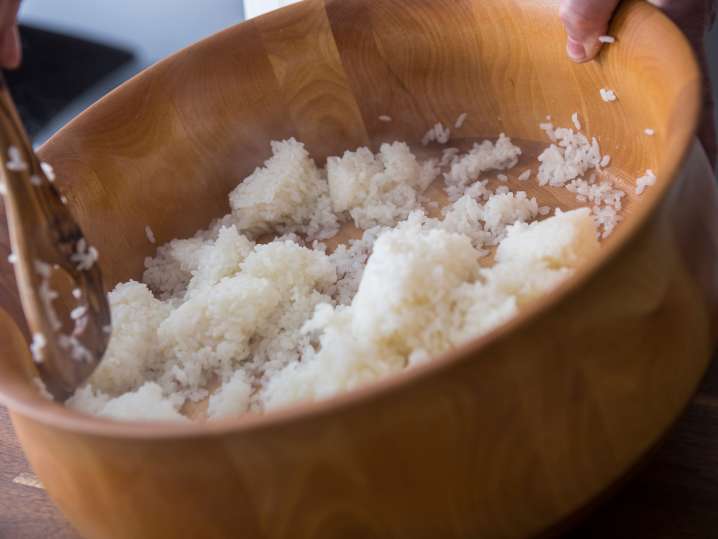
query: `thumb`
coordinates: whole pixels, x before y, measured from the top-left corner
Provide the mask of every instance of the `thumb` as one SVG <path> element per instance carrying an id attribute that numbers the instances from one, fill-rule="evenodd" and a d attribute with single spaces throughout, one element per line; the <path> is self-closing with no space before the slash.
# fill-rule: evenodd
<path id="1" fill-rule="evenodd" d="M 598 38 L 606 33 L 608 24 L 620 0 L 562 0 L 560 6 L 560 16 L 568 33 L 567 52 L 570 58 L 577 62 L 585 62 L 594 58 L 602 47 Z"/>
<path id="2" fill-rule="evenodd" d="M 15 25 L 9 29 L 2 35 L 0 37 L 0 66 L 7 69 L 14 69 L 19 66 L 21 59 L 22 52 L 18 27 Z"/>
<path id="3" fill-rule="evenodd" d="M 19 8 L 20 0 L 0 0 L 0 67 L 10 69 L 16 68 L 19 64 L 21 59 L 21 51 L 20 38 L 16 22 L 17 14 Z"/>

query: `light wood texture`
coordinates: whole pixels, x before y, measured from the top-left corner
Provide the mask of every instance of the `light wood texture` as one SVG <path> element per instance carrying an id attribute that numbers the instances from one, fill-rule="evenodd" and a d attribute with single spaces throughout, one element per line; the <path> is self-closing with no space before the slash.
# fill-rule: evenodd
<path id="1" fill-rule="evenodd" d="M 564 533 L 557 529 L 555 536 L 565 539 L 603 539 L 607 538 L 654 539 L 710 539 L 714 537 L 718 519 L 715 508 L 718 503 L 718 362 L 714 361 L 710 372 L 695 398 L 658 451 L 606 502 L 591 508 L 591 513 L 577 515 L 582 520 L 571 519 L 565 525 L 577 527 Z M 0 406 L 0 537 L 15 539 L 79 539 L 79 535 L 52 504 L 44 490 L 14 481 L 18 476 L 27 477 L 33 474 L 14 435 L 7 411 Z"/>
<path id="2" fill-rule="evenodd" d="M 41 337 L 42 341 L 36 352 L 35 362 L 29 362 L 24 368 L 29 375 L 39 376 L 50 393 L 63 403 L 91 375 L 105 351 L 109 340 L 110 311 L 98 264 L 82 269 L 72 257 L 78 252 L 78 245 L 82 242 L 81 252 L 91 249 L 78 225 L 63 203 L 60 195 L 42 169 L 40 160 L 35 154 L 4 79 L 0 73 L 0 175 L 5 193 L 3 197 L 12 245 L 16 280 L 26 319 L 33 334 Z M 86 312 L 78 324 L 70 320 L 68 309 L 56 309 L 54 300 L 42 296 L 51 292 L 42 288 L 43 281 L 58 295 L 57 302 L 67 306 L 84 308 Z M 73 356 L 71 347 L 61 340 L 62 335 L 73 338 L 86 354 L 80 362 Z M 80 297 L 71 299 L 74 288 L 80 291 Z"/>
<path id="3" fill-rule="evenodd" d="M 39 398 L 21 369 L 27 352 L 22 333 L 10 320 L 22 318 L 8 282 L 0 290 L 7 316 L 0 316 L 0 400 L 10 406 L 16 431 L 30 462 L 58 506 L 84 536 L 93 538 L 356 537 L 528 537 L 552 528 L 618 480 L 658 442 L 691 397 L 706 366 L 714 342 L 718 285 L 718 198 L 704 155 L 692 142 L 699 110 L 700 77 L 687 43 L 662 14 L 642 2 L 625 3 L 611 30 L 620 43 L 607 48 L 598 62 L 577 67 L 566 60 L 556 0 L 310 0 L 230 29 L 151 68 L 82 114 L 42 149 L 42 156 L 55 165 L 74 214 L 102 254 L 100 263 L 108 285 L 138 275 L 151 248 L 143 227 L 149 223 L 160 241 L 187 235 L 227 211 L 226 194 L 269 154 L 269 139 L 300 136 L 318 159 L 356 145 L 400 138 L 417 141 L 436 120 L 451 124 L 462 111 L 470 115 L 459 137 L 496 136 L 502 130 L 523 141 L 543 140 L 538 124 L 547 114 L 566 126 L 575 110 L 613 158 L 612 174 L 627 182 L 653 167 L 660 181 L 642 197 L 633 199 L 618 232 L 576 278 L 502 328 L 420 368 L 324 403 L 300 405 L 271 415 L 202 425 L 122 424 L 79 415 Z M 620 101 L 607 105 L 597 95 L 600 87 L 614 88 Z M 377 120 L 380 113 L 394 116 L 390 125 Z M 655 138 L 641 136 L 646 127 L 657 129 Z"/>

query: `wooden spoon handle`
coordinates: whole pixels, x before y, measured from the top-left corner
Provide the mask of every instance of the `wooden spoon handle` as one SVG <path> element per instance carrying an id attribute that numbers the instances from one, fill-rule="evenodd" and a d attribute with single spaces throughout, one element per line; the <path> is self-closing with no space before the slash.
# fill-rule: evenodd
<path id="1" fill-rule="evenodd" d="M 64 400 L 94 371 L 104 352 L 109 338 L 110 311 L 104 291 L 99 266 L 95 264 L 85 267 L 77 262 L 78 249 L 86 250 L 88 245 L 80 228 L 65 205 L 65 201 L 43 169 L 42 164 L 35 154 L 20 119 L 4 78 L 0 73 L 0 173 L 4 183 L 4 199 L 11 241 L 15 258 L 14 270 L 25 315 L 32 333 L 42 342 L 42 360 L 35 365 L 49 391 L 58 399 Z M 61 270 L 72 280 L 72 289 L 80 289 L 80 298 L 56 298 L 58 304 L 83 306 L 86 312 L 82 330 L 74 333 L 58 320 L 47 299 L 48 273 Z M 83 360 L 78 360 L 78 350 L 82 351 Z"/>

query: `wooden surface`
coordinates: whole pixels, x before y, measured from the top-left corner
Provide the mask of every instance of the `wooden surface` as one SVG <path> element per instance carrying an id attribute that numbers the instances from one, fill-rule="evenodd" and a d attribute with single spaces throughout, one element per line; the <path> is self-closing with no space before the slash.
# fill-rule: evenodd
<path id="1" fill-rule="evenodd" d="M 296 135 L 317 159 L 362 144 L 396 139 L 416 142 L 437 120 L 451 125 L 462 111 L 470 115 L 456 138 L 495 137 L 503 130 L 518 140 L 546 141 L 538 126 L 548 113 L 564 126 L 578 109 L 588 135 L 596 135 L 612 158 L 611 173 L 631 182 L 650 166 L 660 180 L 640 198 L 629 194 L 628 210 L 612 239 L 569 280 L 501 327 L 421 366 L 321 403 L 304 403 L 264 416 L 185 424 L 122 423 L 79 414 L 41 398 L 24 372 L 28 351 L 22 336 L 5 312 L 18 316 L 12 283 L 4 281 L 0 315 L 0 401 L 11 405 L 18 439 L 51 497 L 79 530 L 92 539 L 223 539 L 227 537 L 318 538 L 525 538 L 558 524 L 618 480 L 650 451 L 693 395 L 713 351 L 718 288 L 718 194 L 703 152 L 693 143 L 700 93 L 700 75 L 687 42 L 660 12 L 642 2 L 624 2 L 610 32 L 619 38 L 596 63 L 580 66 L 566 60 L 556 0 L 310 0 L 228 30 L 157 65 L 90 108 L 48 142 L 41 152 L 56 168 L 59 187 L 99 255 L 108 284 L 136 275 L 151 247 L 143 230 L 149 223 L 160 241 L 185 236 L 226 211 L 226 193 L 268 153 L 267 140 Z M 608 105 L 597 94 L 602 85 L 615 89 L 620 100 Z M 639 134 L 649 125 L 657 130 L 649 142 Z M 377 119 L 385 112 L 394 117 L 389 125 Z"/>
<path id="2" fill-rule="evenodd" d="M 669 436 L 656 453 L 613 497 L 597 508 L 572 530 L 562 535 L 562 539 L 713 539 L 718 529 L 718 408 L 718 359 L 713 364 L 700 390 Z M 28 484 L 33 475 L 12 432 L 6 410 L 0 407 L 0 539 L 78 539 L 79 535 L 70 527 L 42 490 Z"/>

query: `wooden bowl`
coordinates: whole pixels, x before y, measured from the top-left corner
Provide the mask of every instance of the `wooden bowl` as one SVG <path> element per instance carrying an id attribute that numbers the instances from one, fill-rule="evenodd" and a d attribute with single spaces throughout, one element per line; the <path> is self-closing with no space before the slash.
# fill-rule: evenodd
<path id="1" fill-rule="evenodd" d="M 628 185 L 648 168 L 658 171 L 659 183 L 640 198 L 632 196 L 619 231 L 576 277 L 502 328 L 422 367 L 325 402 L 297 406 L 262 417 L 191 425 L 129 424 L 81 415 L 41 398 L 30 381 L 26 335 L 3 239 L 0 332 L 0 401 L 10 407 L 16 432 L 34 469 L 66 517 L 88 538 L 365 537 L 447 538 L 451 537 L 518 538 L 544 533 L 580 510 L 633 468 L 662 437 L 692 395 L 706 367 L 714 341 L 718 284 L 718 199 L 706 159 L 693 137 L 699 112 L 700 76 L 687 42 L 667 18 L 643 2 L 625 3 L 610 30 L 619 42 L 606 48 L 597 62 L 579 66 L 566 61 L 557 0 L 310 0 L 228 29 L 150 68 L 83 113 L 42 148 L 42 155 L 55 166 L 71 208 L 98 249 L 108 284 L 140 275 L 143 257 L 153 252 L 143 230 L 149 223 L 161 242 L 190 234 L 228 210 L 226 194 L 269 154 L 268 140 L 296 136 L 319 158 L 358 146 L 395 138 L 418 140 L 434 122 L 452 123 L 462 111 L 470 114 L 461 136 L 496 136 L 501 130 L 526 143 L 545 139 L 537 124 L 548 114 L 565 126 L 575 110 L 613 158 L 612 174 Z M 615 89 L 619 102 L 606 104 L 598 96 L 600 87 Z M 394 116 L 391 124 L 378 121 L 382 114 Z M 657 136 L 642 135 L 649 126 Z"/>

